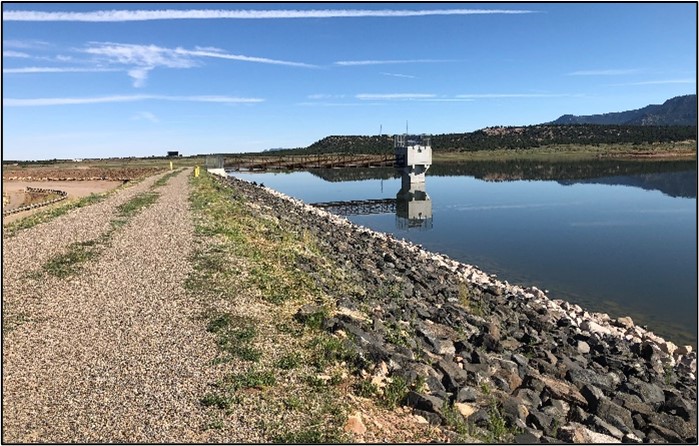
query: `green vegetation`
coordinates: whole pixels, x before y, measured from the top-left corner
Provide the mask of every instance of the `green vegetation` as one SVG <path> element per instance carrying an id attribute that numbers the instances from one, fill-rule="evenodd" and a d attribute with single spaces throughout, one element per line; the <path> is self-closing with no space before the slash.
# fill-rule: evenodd
<path id="1" fill-rule="evenodd" d="M 51 259 L 43 266 L 43 270 L 47 273 L 56 277 L 63 278 L 75 274 L 80 271 L 82 264 L 95 258 L 101 250 L 98 240 L 88 240 L 90 241 L 78 242 L 70 244 L 66 253 L 57 256 Z"/>
<path id="2" fill-rule="evenodd" d="M 119 217 L 124 218 L 129 218 L 155 202 L 159 196 L 157 192 L 148 191 L 137 195 L 127 202 L 117 207 Z"/>
<path id="3" fill-rule="evenodd" d="M 505 443 L 510 442 L 512 438 L 517 432 L 517 428 L 510 428 L 501 413 L 497 403 L 492 401 L 488 411 L 488 425 L 486 433 L 483 439 L 485 443 Z"/>
<path id="4" fill-rule="evenodd" d="M 200 400 L 202 404 L 207 407 L 215 407 L 219 409 L 223 409 L 228 410 L 240 400 L 232 396 L 224 396 L 220 394 L 208 393 Z M 219 423 L 218 428 L 222 427 Z"/>
<path id="5" fill-rule="evenodd" d="M 95 258 L 101 251 L 108 242 L 114 231 L 122 226 L 139 211 L 155 202 L 159 195 L 151 192 L 146 192 L 136 196 L 129 201 L 118 207 L 119 213 L 117 218 L 111 221 L 111 229 L 96 239 L 73 243 L 69 245 L 66 253 L 57 256 L 51 259 L 43 266 L 43 270 L 47 273 L 56 277 L 63 278 L 73 275 L 80 271 L 83 264 Z"/>
<path id="6" fill-rule="evenodd" d="M 383 406 L 387 408 L 392 409 L 396 407 L 404 401 L 408 393 L 409 388 L 405 379 L 400 376 L 393 376 L 390 383 L 384 388 L 384 394 L 380 401 Z"/>
<path id="7" fill-rule="evenodd" d="M 194 269 L 187 283 L 188 290 L 199 298 L 204 309 L 203 326 L 213 337 L 221 353 L 230 345 L 254 346 L 260 353 L 256 361 L 214 361 L 210 366 L 217 368 L 220 377 L 201 398 L 201 404 L 226 414 L 242 410 L 254 416 L 259 435 L 267 442 L 317 443 L 346 442 L 352 438 L 341 430 L 356 400 L 345 397 L 349 393 L 372 399 L 376 410 L 391 410 L 404 403 L 409 389 L 424 390 L 425 378 L 418 378 L 412 384 L 399 374 L 391 375 L 380 388 L 362 373 L 370 365 L 357 348 L 352 333 L 328 333 L 323 328 L 325 320 L 335 314 L 335 295 L 360 295 L 361 291 L 349 278 L 352 273 L 329 261 L 320 251 L 314 237 L 276 219 L 258 203 L 249 203 L 240 191 L 206 174 L 191 179 L 191 200 L 199 242 L 192 258 Z M 452 411 L 449 425 L 465 443 L 481 437 L 506 442 L 511 433 L 495 405 L 489 413 L 488 433 L 467 423 L 459 413 Z M 396 343 L 409 344 L 409 325 L 399 322 L 386 324 Z M 400 284 L 387 284 L 377 292 L 398 300 L 403 295 Z M 222 417 L 217 425 L 216 429 L 227 429 L 226 418 Z M 326 295 L 323 290 L 333 290 L 333 296 Z M 369 311 L 360 305 L 359 311 Z M 473 437 L 472 431 L 481 432 Z"/>
<path id="8" fill-rule="evenodd" d="M 74 201 L 64 201 L 56 207 L 52 207 L 47 209 L 38 211 L 26 217 L 9 224 L 3 228 L 3 236 L 8 237 L 16 235 L 20 230 L 27 229 L 54 219 L 69 212 L 69 211 L 91 205 L 102 201 L 108 197 L 113 191 L 100 194 L 92 194 Z"/>
<path id="9" fill-rule="evenodd" d="M 2 322 L 2 334 L 4 335 L 12 331 L 30 320 L 27 314 L 23 313 L 15 313 L 10 310 L 5 303 L 3 303 Z"/>
<path id="10" fill-rule="evenodd" d="M 170 179 L 178 174 L 184 170 L 184 168 L 174 170 L 167 174 L 162 177 L 155 182 L 153 186 L 156 187 L 161 187 L 166 185 Z"/>
<path id="11" fill-rule="evenodd" d="M 78 273 L 86 262 L 95 259 L 109 242 L 114 232 L 122 227 L 136 214 L 157 201 L 159 194 L 152 191 L 148 191 L 135 196 L 127 202 L 117 207 L 117 216 L 110 221 L 110 228 L 98 238 L 90 240 L 72 243 L 68 246 L 66 252 L 50 259 L 42 266 L 42 271 L 55 277 L 64 278 Z M 91 195 L 86 203 L 96 202 L 98 196 L 100 201 L 107 195 L 97 196 Z M 253 354 L 248 352 L 248 356 Z"/>
<path id="12" fill-rule="evenodd" d="M 261 354 L 252 344 L 258 334 L 254 319 L 247 317 L 237 316 L 229 314 L 220 314 L 212 317 L 207 326 L 207 331 L 216 334 L 216 342 L 222 352 L 229 355 L 219 360 L 226 361 L 236 358 L 254 362 L 259 361 Z"/>
<path id="13" fill-rule="evenodd" d="M 291 352 L 282 356 L 276 363 L 277 367 L 283 370 L 292 370 L 300 366 L 302 361 L 301 355 L 295 352 Z"/>
<path id="14" fill-rule="evenodd" d="M 447 427 L 457 434 L 456 443 L 469 443 L 474 441 L 472 439 L 475 434 L 475 427 L 471 424 L 467 422 L 454 406 L 453 404 L 447 404 L 442 408 L 442 413 Z"/>
<path id="15" fill-rule="evenodd" d="M 194 212 L 195 231 L 199 240 L 192 259 L 193 269 L 185 287 L 202 301 L 205 328 L 213 335 L 221 356 L 210 365 L 220 369 L 222 376 L 201 399 L 202 405 L 226 412 L 232 411 L 234 406 L 245 407 L 246 413 L 254 413 L 255 422 L 266 441 L 285 442 L 348 441 L 342 429 L 348 408 L 341 386 L 348 375 L 340 373 L 342 361 L 353 358 L 353 353 L 344 342 L 320 330 L 323 321 L 332 311 L 332 300 L 320 291 L 323 281 L 333 281 L 333 269 L 317 251 L 315 240 L 308 234 L 296 231 L 271 217 L 255 205 L 251 205 L 236 191 L 204 172 L 199 178 L 191 177 L 192 191 L 190 198 Z M 321 309 L 301 323 L 293 317 L 298 308 L 309 303 L 318 304 Z M 296 267 L 299 261 L 308 265 L 310 270 L 323 273 L 314 276 Z M 255 364 L 245 370 L 245 362 L 226 360 L 236 357 Z M 246 356 L 252 349 L 255 357 Z"/>
<path id="16" fill-rule="evenodd" d="M 600 125 L 596 124 L 562 125 L 543 124 L 523 127 L 493 127 L 465 133 L 438 134 L 432 136 L 432 145 L 436 159 L 440 152 L 477 152 L 499 150 L 509 151 L 513 150 L 526 151 L 537 148 L 555 147 L 555 151 L 564 151 L 569 148 L 576 150 L 582 147 L 594 147 L 606 145 L 629 145 L 633 147 L 661 143 L 673 143 L 685 141 L 694 141 L 694 149 L 696 153 L 696 126 L 679 125 L 675 126 Z M 357 136 L 328 136 L 304 148 L 265 152 L 265 155 L 279 155 L 337 153 L 357 154 L 388 153 L 393 152 L 393 139 L 389 136 Z"/>
<path id="17" fill-rule="evenodd" d="M 276 379 L 274 375 L 271 371 L 262 371 L 253 369 L 241 374 L 234 374 L 225 378 L 224 382 L 233 390 L 253 388 L 257 388 L 260 389 L 276 385 Z"/>
<path id="18" fill-rule="evenodd" d="M 522 127 L 492 127 L 468 133 L 436 135 L 432 137 L 433 150 L 438 151 L 475 151 L 501 149 L 528 149 L 547 146 L 567 146 L 571 145 L 580 146 L 611 144 L 634 144 L 668 142 L 696 140 L 696 126 L 642 126 L 620 125 L 597 125 L 593 124 L 575 125 L 555 125 L 545 124 Z"/>
<path id="19" fill-rule="evenodd" d="M 353 387 L 356 394 L 359 396 L 367 398 L 373 398 L 377 396 L 379 392 L 379 388 L 374 384 L 367 380 L 362 379 L 356 382 Z"/>
<path id="20" fill-rule="evenodd" d="M 470 291 L 468 287 L 465 283 L 460 283 L 458 288 L 459 292 L 458 297 L 460 304 L 466 308 L 473 314 L 477 316 L 482 316 L 486 314 L 486 310 L 484 301 L 477 296 L 472 296 Z"/>

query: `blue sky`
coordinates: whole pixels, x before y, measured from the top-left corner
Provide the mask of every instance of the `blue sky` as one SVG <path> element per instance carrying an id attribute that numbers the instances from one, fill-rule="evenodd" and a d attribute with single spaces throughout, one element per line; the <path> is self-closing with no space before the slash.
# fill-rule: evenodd
<path id="1" fill-rule="evenodd" d="M 256 151 L 272 148 L 306 146 L 329 134 L 402 134 L 408 120 L 410 132 L 434 134 L 471 131 L 495 125 L 531 125 L 553 120 L 563 114 L 594 114 L 638 108 L 679 95 L 696 93 L 696 3 L 557 3 L 254 3 L 157 3 L 4 3 L 3 8 L 3 159 L 34 159 L 160 155 L 171 149 L 186 154 Z"/>

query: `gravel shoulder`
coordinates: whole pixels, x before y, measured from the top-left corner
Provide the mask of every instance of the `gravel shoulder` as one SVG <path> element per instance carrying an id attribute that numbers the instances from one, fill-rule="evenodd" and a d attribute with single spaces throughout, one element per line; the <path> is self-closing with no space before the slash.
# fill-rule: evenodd
<path id="1" fill-rule="evenodd" d="M 9 304 L 15 314 L 25 315 L 23 322 L 3 335 L 3 442 L 201 442 L 205 414 L 198 401 L 211 377 L 204 376 L 210 368 L 204 367 L 216 354 L 211 338 L 197 318 L 197 304 L 184 290 L 183 283 L 190 271 L 188 257 L 192 248 L 193 226 L 189 213 L 187 171 L 172 178 L 160 189 L 158 201 L 137 214 L 112 236 L 96 261 L 86 264 L 80 274 L 66 278 L 26 275 L 76 241 L 93 239 L 106 231 L 118 205 L 151 187 L 159 177 L 153 177 L 102 202 L 63 216 L 51 222 L 24 231 L 5 241 L 3 252 L 3 307 Z"/>

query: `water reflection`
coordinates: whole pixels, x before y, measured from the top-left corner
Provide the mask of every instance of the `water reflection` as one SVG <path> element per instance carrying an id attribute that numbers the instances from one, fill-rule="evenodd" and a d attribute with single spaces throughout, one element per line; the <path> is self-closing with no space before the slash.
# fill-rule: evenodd
<path id="1" fill-rule="evenodd" d="M 398 170 L 401 174 L 401 187 L 397 194 L 395 199 L 383 198 L 321 202 L 312 203 L 312 205 L 326 210 L 337 215 L 346 216 L 375 215 L 395 213 L 395 227 L 401 231 L 414 230 L 431 230 L 433 225 L 432 201 L 426 191 L 426 181 L 418 181 L 408 172 Z"/>
<path id="2" fill-rule="evenodd" d="M 442 177 L 469 176 L 487 181 L 548 180 L 556 181 L 563 185 L 584 184 L 597 184 L 622 185 L 649 190 L 657 190 L 670 197 L 696 198 L 696 161 L 656 161 L 602 160 L 585 161 L 557 161 L 553 162 L 530 160 L 483 161 L 433 163 L 427 177 Z M 397 178 L 401 177 L 400 171 L 392 168 L 358 168 L 356 169 L 310 169 L 311 174 L 333 183 L 339 182 Z"/>
<path id="3" fill-rule="evenodd" d="M 401 188 L 396 196 L 396 228 L 405 231 L 412 229 L 423 230 L 431 230 L 433 226 L 432 201 L 426 191 L 426 181 L 418 182 L 411 181 L 411 176 L 407 173 L 403 171 L 401 181 Z"/>
<path id="4" fill-rule="evenodd" d="M 426 178 L 427 184 L 411 184 L 395 168 L 318 170 L 285 174 L 235 174 L 240 177 L 256 181 L 310 203 L 333 200 L 372 202 L 376 212 L 352 213 L 347 216 L 354 223 L 401 237 L 465 263 L 476 265 L 509 281 L 548 289 L 552 298 L 559 298 L 578 303 L 592 311 L 606 312 L 614 317 L 627 315 L 677 344 L 696 344 L 697 314 L 696 283 L 696 166 L 694 162 L 628 162 L 602 160 L 598 162 L 562 163 L 528 162 L 433 164 Z"/>

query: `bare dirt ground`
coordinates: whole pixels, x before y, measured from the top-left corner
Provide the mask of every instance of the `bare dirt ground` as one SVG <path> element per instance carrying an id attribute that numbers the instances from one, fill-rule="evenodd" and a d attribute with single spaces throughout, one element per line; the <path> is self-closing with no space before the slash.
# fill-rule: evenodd
<path id="1" fill-rule="evenodd" d="M 114 189 L 123 183 L 120 181 L 108 181 L 104 180 L 94 181 L 3 181 L 2 188 L 3 192 L 3 196 L 7 196 L 10 200 L 5 209 L 12 209 L 21 206 L 25 198 L 24 190 L 28 187 L 55 189 L 61 190 L 67 192 L 67 200 L 76 199 L 95 193 L 102 193 Z M 3 217 L 3 225 L 30 215 L 36 211 L 45 209 L 48 207 L 41 207 L 13 214 Z"/>

